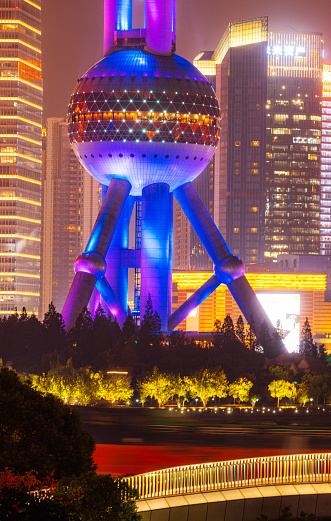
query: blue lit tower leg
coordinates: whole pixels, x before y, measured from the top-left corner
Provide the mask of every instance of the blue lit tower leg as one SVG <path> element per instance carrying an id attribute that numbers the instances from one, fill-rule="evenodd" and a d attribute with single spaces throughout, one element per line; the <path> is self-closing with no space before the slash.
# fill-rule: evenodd
<path id="1" fill-rule="evenodd" d="M 131 188 L 131 184 L 127 181 L 122 179 L 113 179 L 110 183 L 108 190 L 99 213 L 93 230 L 85 252 L 78 257 L 75 263 L 75 270 L 76 274 L 63 308 L 62 314 L 66 325 L 67 330 L 73 327 L 78 316 L 84 307 L 88 305 L 91 296 L 95 285 L 107 303 L 112 302 L 117 308 L 117 313 L 122 316 L 125 312 L 112 291 L 105 277 L 106 267 L 105 258 L 115 232 L 115 230 Z"/>
<path id="2" fill-rule="evenodd" d="M 111 281 L 111 286 L 116 297 L 124 310 L 127 312 L 128 304 L 128 267 L 122 267 L 122 250 L 129 248 L 129 229 L 130 221 L 135 201 L 135 197 L 129 195 L 124 207 L 106 257 L 107 270 L 106 273 L 106 279 Z"/>
<path id="3" fill-rule="evenodd" d="M 192 183 L 187 183 L 174 190 L 174 195 L 211 258 L 215 266 L 213 275 L 190 299 L 176 310 L 169 320 L 169 324 L 173 328 L 177 326 L 197 304 L 199 304 L 206 298 L 222 283 L 226 284 L 233 297 L 247 321 L 254 320 L 256 336 L 259 340 L 262 324 L 266 323 L 269 329 L 270 337 L 274 333 L 274 328 L 245 276 L 245 268 L 243 262 L 237 257 L 233 255 L 196 191 Z M 284 349 L 281 344 L 278 349 Z"/>
<path id="4" fill-rule="evenodd" d="M 142 192 L 141 240 L 141 279 L 140 310 L 141 322 L 145 312 L 145 308 L 149 294 L 152 300 L 153 309 L 159 313 L 161 320 L 161 327 L 162 331 L 168 330 L 169 303 L 170 302 L 171 286 L 169 279 L 171 275 L 171 252 L 172 248 L 169 236 L 169 230 L 172 226 L 172 195 L 167 184 L 163 183 L 155 183 L 144 188 Z"/>

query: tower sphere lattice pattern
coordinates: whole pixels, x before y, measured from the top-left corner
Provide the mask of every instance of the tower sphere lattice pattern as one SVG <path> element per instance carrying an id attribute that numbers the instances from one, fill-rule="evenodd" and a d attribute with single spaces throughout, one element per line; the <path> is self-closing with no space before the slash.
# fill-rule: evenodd
<path id="1" fill-rule="evenodd" d="M 212 85 L 192 64 L 178 55 L 164 56 L 148 54 L 141 50 L 124 50 L 108 55 L 88 70 L 78 82 L 69 104 L 69 137 L 78 158 L 91 175 L 107 186 L 114 177 L 127 179 L 132 185 L 131 195 L 140 195 L 145 186 L 155 183 L 168 183 L 171 191 L 183 184 L 196 178 L 206 166 L 214 154 L 219 139 L 220 117 L 218 104 Z"/>

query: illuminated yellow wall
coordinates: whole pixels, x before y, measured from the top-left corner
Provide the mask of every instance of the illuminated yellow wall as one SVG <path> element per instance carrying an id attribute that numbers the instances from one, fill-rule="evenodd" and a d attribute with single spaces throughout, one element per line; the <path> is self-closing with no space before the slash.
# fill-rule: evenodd
<path id="1" fill-rule="evenodd" d="M 314 337 L 324 336 L 331 332 L 331 302 L 324 302 L 324 294 L 326 287 L 326 274 L 307 274 L 251 273 L 245 275 L 255 291 L 296 292 L 300 294 L 300 330 L 307 316 Z M 213 331 L 215 319 L 223 320 L 228 313 L 236 321 L 241 313 L 226 286 L 220 285 L 218 289 L 200 305 L 199 320 L 199 331 Z M 193 293 L 210 278 L 211 272 L 196 272 L 192 271 L 186 272 L 173 272 L 173 296 L 178 298 L 178 304 L 173 305 L 173 311 L 186 300 L 187 293 Z M 186 331 L 186 319 L 176 329 Z M 327 343 L 324 339 L 320 341 Z"/>

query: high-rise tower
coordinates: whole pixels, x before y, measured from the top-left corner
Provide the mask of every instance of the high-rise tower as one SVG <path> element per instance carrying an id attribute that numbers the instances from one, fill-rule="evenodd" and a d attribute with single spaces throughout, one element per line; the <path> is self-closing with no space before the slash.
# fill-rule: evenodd
<path id="1" fill-rule="evenodd" d="M 1 55 L 0 84 L 0 226 L 0 315 L 8 315 L 25 307 L 29 314 L 38 312 L 40 285 L 41 180 L 42 146 L 42 100 L 43 86 L 41 68 L 41 0 L 20 0 L 14 1 L 0 0 Z"/>
<path id="2" fill-rule="evenodd" d="M 214 219 L 234 252 L 247 263 L 262 262 L 264 251 L 264 217 L 266 201 L 265 170 L 266 137 L 265 110 L 267 95 L 267 51 L 268 19 L 265 17 L 236 23 L 230 23 L 216 49 L 213 53 L 204 52 L 199 54 L 194 62 L 201 72 L 215 78 L 216 92 L 220 105 L 222 123 L 220 135 L 220 144 L 214 159 L 213 185 L 214 189 L 213 206 Z M 207 182 L 204 189 L 208 189 Z"/>
<path id="3" fill-rule="evenodd" d="M 320 217 L 320 251 L 321 255 L 331 255 L 331 64 L 323 64 L 323 71 L 322 115 L 322 132 L 321 155 L 321 194 Z"/>
<path id="4" fill-rule="evenodd" d="M 300 254 L 318 254 L 320 249 L 320 157 L 321 139 L 322 63 L 323 35 L 316 33 L 283 33 L 268 31 L 268 76 L 266 172 L 267 192 L 265 258 L 276 258 L 279 253 Z"/>

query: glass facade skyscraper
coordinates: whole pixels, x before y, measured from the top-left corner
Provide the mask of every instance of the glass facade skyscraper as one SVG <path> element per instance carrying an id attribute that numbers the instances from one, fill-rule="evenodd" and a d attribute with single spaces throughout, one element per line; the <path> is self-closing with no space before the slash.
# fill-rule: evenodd
<path id="1" fill-rule="evenodd" d="M 323 67 L 322 118 L 322 132 L 321 155 L 321 191 L 320 224 L 320 253 L 323 255 L 331 255 L 331 64 L 324 64 Z"/>
<path id="2" fill-rule="evenodd" d="M 322 64 L 323 36 L 318 33 L 284 33 L 269 31 L 267 18 L 230 24 L 214 53 L 204 52 L 199 54 L 194 63 L 203 72 L 216 73 L 216 91 L 221 110 L 221 130 L 219 147 L 215 155 L 214 194 L 214 215 L 215 221 L 234 253 L 239 255 L 246 263 L 254 263 L 276 258 L 279 253 L 300 254 L 318 254 L 320 250 L 320 233 L 326 235 L 321 240 L 321 249 L 325 252 L 329 242 L 330 223 L 328 199 L 331 195 L 331 180 L 327 179 L 331 168 L 331 127 L 331 93 L 326 89 L 331 74 L 325 65 L 325 72 L 323 110 L 323 123 L 321 110 L 322 94 Z"/>
<path id="3" fill-rule="evenodd" d="M 279 253 L 300 254 L 318 254 L 320 249 L 319 236 L 320 206 L 320 160 L 321 138 L 321 87 L 323 35 L 315 33 L 292 34 L 273 32 L 268 33 L 268 80 L 267 125 L 266 173 L 267 193 L 265 251 L 265 258 L 276 258 Z"/>
<path id="4" fill-rule="evenodd" d="M 0 29 L 1 33 L 0 68 L 0 247 L 0 315 L 7 315 L 25 307 L 28 314 L 38 313 L 40 286 L 41 182 L 42 146 L 42 105 L 43 87 L 41 67 L 41 0 L 0 0 Z"/>
<path id="5" fill-rule="evenodd" d="M 9 315 L 25 307 L 28 314 L 38 313 L 40 286 L 41 170 L 42 99 L 43 87 L 41 68 L 41 0 L 0 0 L 0 29 L 1 33 L 0 68 L 0 256 L 0 315 Z"/>

